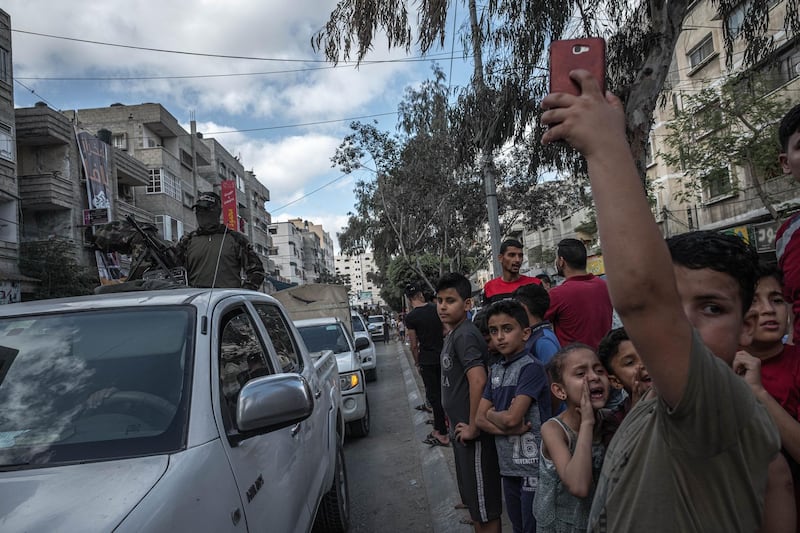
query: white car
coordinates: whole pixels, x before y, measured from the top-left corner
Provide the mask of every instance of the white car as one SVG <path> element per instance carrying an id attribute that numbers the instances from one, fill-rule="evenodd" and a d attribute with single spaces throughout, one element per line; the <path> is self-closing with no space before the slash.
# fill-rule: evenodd
<path id="1" fill-rule="evenodd" d="M 301 533 L 318 529 L 341 533 L 348 529 L 349 509 L 343 447 L 344 428 L 335 359 L 329 352 L 312 359 L 280 303 L 263 293 L 236 289 L 178 289 L 107 294 L 0 306 L 0 528 L 4 531 L 224 532 L 273 531 Z"/>
<path id="2" fill-rule="evenodd" d="M 385 341 L 387 336 L 389 332 L 385 331 L 384 324 L 384 319 L 383 315 L 370 315 L 367 319 L 369 331 L 373 339 L 379 339 Z"/>
<path id="3" fill-rule="evenodd" d="M 369 347 L 359 351 L 362 367 L 365 371 L 367 381 L 375 381 L 377 378 L 377 357 L 375 347 L 367 326 L 363 318 L 357 314 L 353 314 L 351 320 L 355 339 L 364 338 L 369 342 Z"/>
<path id="4" fill-rule="evenodd" d="M 339 318 L 329 317 L 295 320 L 295 324 L 308 350 L 313 353 L 317 352 L 332 351 L 335 355 L 338 367 L 343 408 L 342 412 L 349 434 L 356 437 L 363 437 L 368 435 L 370 427 L 370 419 L 365 377 L 357 351 L 368 346 L 365 340 L 360 338 L 355 343 Z"/>

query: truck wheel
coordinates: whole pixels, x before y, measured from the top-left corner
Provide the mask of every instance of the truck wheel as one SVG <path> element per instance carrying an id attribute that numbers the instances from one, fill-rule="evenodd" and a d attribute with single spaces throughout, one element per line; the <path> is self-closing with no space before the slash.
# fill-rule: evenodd
<path id="1" fill-rule="evenodd" d="M 349 492 L 345 464 L 345 457 L 341 441 L 337 438 L 336 462 L 333 483 L 329 491 L 324 495 L 319 507 L 312 531 L 316 533 L 345 533 L 349 530 L 350 515 Z"/>
<path id="2" fill-rule="evenodd" d="M 377 380 L 377 370 L 376 368 L 374 369 L 366 370 L 365 373 L 365 378 L 367 382 L 372 382 Z"/>
<path id="3" fill-rule="evenodd" d="M 365 437 L 368 435 L 370 428 L 370 416 L 368 399 L 367 401 L 365 397 L 366 403 L 366 411 L 364 417 L 358 420 L 348 423 L 349 434 L 354 437 Z"/>

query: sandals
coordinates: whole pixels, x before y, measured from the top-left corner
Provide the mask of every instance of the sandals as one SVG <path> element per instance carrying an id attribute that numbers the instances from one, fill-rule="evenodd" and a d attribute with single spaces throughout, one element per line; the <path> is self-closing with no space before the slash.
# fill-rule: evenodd
<path id="1" fill-rule="evenodd" d="M 426 437 L 422 442 L 431 446 L 432 447 L 437 446 L 448 447 L 450 446 L 449 442 L 445 443 L 441 441 L 432 433 L 429 433 Z"/>
<path id="2" fill-rule="evenodd" d="M 415 405 L 415 409 L 418 410 L 428 412 L 432 412 L 432 410 L 429 406 L 424 403 L 416 406 Z"/>

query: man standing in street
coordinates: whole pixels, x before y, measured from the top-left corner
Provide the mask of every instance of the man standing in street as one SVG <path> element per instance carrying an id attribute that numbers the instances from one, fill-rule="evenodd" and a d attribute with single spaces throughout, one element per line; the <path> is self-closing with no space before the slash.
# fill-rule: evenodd
<path id="1" fill-rule="evenodd" d="M 187 271 L 188 283 L 191 287 L 241 288 L 258 290 L 264 280 L 265 274 L 263 264 L 253 249 L 246 236 L 220 223 L 222 208 L 220 196 L 212 192 L 202 192 L 194 206 L 198 228 L 181 239 L 177 246 L 177 255 Z"/>
<path id="2" fill-rule="evenodd" d="M 603 336 L 612 328 L 612 306 L 605 281 L 586 271 L 587 254 L 585 245 L 578 239 L 562 239 L 557 246 L 556 267 L 559 275 L 566 278 L 562 284 L 549 290 L 550 305 L 544 318 L 552 323 L 561 346 L 576 342 L 584 343 L 596 350 Z"/>
<path id="3" fill-rule="evenodd" d="M 443 326 L 438 315 L 436 304 L 428 301 L 425 297 L 422 283 L 411 283 L 406 286 L 405 293 L 410 303 L 411 309 L 405 317 L 406 333 L 413 357 L 417 368 L 423 381 L 427 401 L 433 413 L 433 430 L 423 442 L 432 446 L 449 446 L 448 430 L 444 412 L 441 403 L 441 369 L 440 356 L 443 345 Z"/>
<path id="4" fill-rule="evenodd" d="M 511 298 L 512 294 L 518 287 L 530 284 L 541 284 L 540 279 L 523 275 L 519 273 L 523 260 L 523 244 L 515 239 L 507 239 L 501 243 L 499 258 L 502 270 L 502 275 L 487 282 L 484 286 L 484 306 L 506 298 Z"/>

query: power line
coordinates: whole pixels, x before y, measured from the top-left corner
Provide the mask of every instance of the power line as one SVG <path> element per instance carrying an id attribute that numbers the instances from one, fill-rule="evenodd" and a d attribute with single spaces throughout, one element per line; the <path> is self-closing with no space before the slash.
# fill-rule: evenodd
<path id="1" fill-rule="evenodd" d="M 349 173 L 344 173 L 330 181 L 307 193 L 294 200 L 275 209 L 269 213 L 273 214 L 310 196 L 350 175 Z"/>
<path id="2" fill-rule="evenodd" d="M 45 98 L 39 94 L 32 88 L 26 85 L 14 77 L 14 82 L 18 84 L 37 97 L 42 101 L 52 108 L 61 111 L 61 109 L 54 105 Z"/>
<path id="3" fill-rule="evenodd" d="M 216 58 L 276 62 L 305 63 L 329 63 L 328 59 L 322 60 L 312 59 L 282 58 L 234 55 L 176 50 L 114 43 L 57 35 L 12 28 L 12 32 L 49 38 L 96 45 L 153 52 Z M 415 56 L 411 58 L 392 60 L 355 61 L 341 60 L 338 64 L 352 65 L 373 64 L 412 61 L 416 60 L 427 61 L 431 57 Z M 446 54 L 434 54 L 440 56 L 446 57 Z"/>

